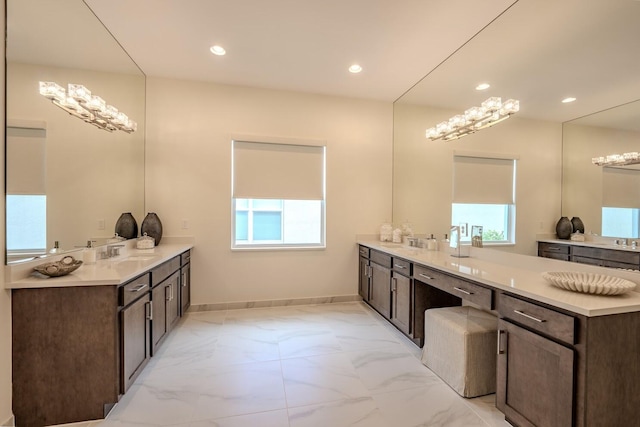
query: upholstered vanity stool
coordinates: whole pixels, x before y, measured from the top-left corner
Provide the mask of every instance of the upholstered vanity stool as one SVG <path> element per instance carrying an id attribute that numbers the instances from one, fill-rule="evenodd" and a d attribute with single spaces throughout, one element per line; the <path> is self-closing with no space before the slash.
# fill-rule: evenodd
<path id="1" fill-rule="evenodd" d="M 489 313 L 467 306 L 452 307 L 425 310 L 425 342 L 421 361 L 459 394 L 464 397 L 474 397 L 494 393 L 496 389 L 496 356 L 497 334 L 497 317 Z"/>

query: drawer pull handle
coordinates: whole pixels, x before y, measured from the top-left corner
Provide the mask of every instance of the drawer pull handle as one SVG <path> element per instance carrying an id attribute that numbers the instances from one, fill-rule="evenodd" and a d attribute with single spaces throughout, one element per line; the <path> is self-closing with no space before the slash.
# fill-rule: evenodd
<path id="1" fill-rule="evenodd" d="M 473 295 L 473 292 L 470 292 L 464 289 L 458 287 L 454 287 L 453 289 L 458 291 L 467 295 Z"/>
<path id="2" fill-rule="evenodd" d="M 559 251 L 562 249 L 559 247 L 555 247 L 551 246 L 546 248 L 547 251 Z"/>
<path id="3" fill-rule="evenodd" d="M 429 276 L 422 273 L 419 273 L 419 277 L 420 276 L 427 279 L 431 280 L 435 280 L 434 278 Z"/>
<path id="4" fill-rule="evenodd" d="M 405 269 L 408 267 L 404 266 L 398 264 L 394 264 L 395 267 L 401 269 Z"/>
<path id="5" fill-rule="evenodd" d="M 502 330 L 498 330 L 497 343 L 497 354 L 500 355 L 505 353 L 504 347 L 503 347 L 501 338 L 504 333 L 506 339 L 506 331 Z"/>
<path id="6" fill-rule="evenodd" d="M 546 320 L 540 319 L 525 313 L 521 311 L 517 310 L 514 309 L 513 311 L 517 314 L 518 314 L 524 317 L 537 322 L 539 323 L 543 323 L 547 321 Z"/>
<path id="7" fill-rule="evenodd" d="M 141 291 L 149 285 L 146 284 L 140 284 L 135 288 L 130 289 L 127 291 L 132 292 L 139 292 Z"/>

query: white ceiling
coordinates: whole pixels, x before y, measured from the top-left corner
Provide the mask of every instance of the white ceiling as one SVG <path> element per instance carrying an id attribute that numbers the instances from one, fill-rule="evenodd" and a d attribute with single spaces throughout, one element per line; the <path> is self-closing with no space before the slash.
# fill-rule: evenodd
<path id="1" fill-rule="evenodd" d="M 84 0 L 146 75 L 389 101 L 395 100 L 428 75 L 400 100 L 462 111 L 489 96 L 521 99 L 521 116 L 564 122 L 640 98 L 640 56 L 637 49 L 640 38 L 640 1 L 631 0 L 302 0 Z M 8 59 L 80 67 L 79 59 L 90 63 L 89 68 L 128 72 L 136 68 L 118 59 L 117 44 L 96 42 L 93 37 L 104 39 L 107 31 L 96 31 L 87 22 L 96 19 L 77 9 L 81 0 L 8 0 Z M 212 44 L 224 45 L 228 55 L 217 58 L 208 51 Z M 480 94 L 472 88 L 481 81 L 489 81 L 493 88 Z M 346 70 L 353 63 L 359 63 L 365 70 L 355 76 Z M 579 99 L 573 104 L 559 104 L 560 98 L 571 95 Z M 30 16 L 32 27 L 20 23 L 21 14 Z M 640 120 L 628 120 L 619 126 L 640 126 Z"/>

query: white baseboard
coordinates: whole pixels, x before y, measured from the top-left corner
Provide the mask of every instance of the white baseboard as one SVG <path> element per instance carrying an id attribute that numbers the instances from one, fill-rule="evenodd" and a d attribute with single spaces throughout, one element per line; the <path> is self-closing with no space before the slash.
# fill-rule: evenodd
<path id="1" fill-rule="evenodd" d="M 237 302 L 191 305 L 188 312 L 227 310 L 237 309 L 258 308 L 277 307 L 299 305 L 308 305 L 360 301 L 363 299 L 358 295 L 344 295 L 342 296 L 319 297 L 292 299 L 255 301 Z"/>

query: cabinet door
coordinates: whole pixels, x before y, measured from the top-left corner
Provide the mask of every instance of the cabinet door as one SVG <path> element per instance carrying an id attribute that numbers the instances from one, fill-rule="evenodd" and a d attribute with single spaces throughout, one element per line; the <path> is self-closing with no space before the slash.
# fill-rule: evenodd
<path id="1" fill-rule="evenodd" d="M 359 294 L 365 301 L 369 301 L 370 297 L 370 286 L 369 267 L 370 263 L 368 259 L 361 256 L 359 259 Z"/>
<path id="2" fill-rule="evenodd" d="M 167 303 L 167 307 L 166 311 L 167 315 L 166 319 L 167 323 L 167 332 L 170 331 L 179 319 L 181 305 L 180 304 L 180 276 L 179 272 L 177 272 L 169 278 L 165 283 L 166 291 L 165 298 Z"/>
<path id="3" fill-rule="evenodd" d="M 370 263 L 371 281 L 371 289 L 369 297 L 369 304 L 382 315 L 388 319 L 390 318 L 391 298 L 391 291 L 390 287 L 391 283 L 391 276 L 390 269 L 381 266 L 375 263 Z"/>
<path id="4" fill-rule="evenodd" d="M 164 283 L 164 282 L 152 289 L 152 354 L 155 354 L 159 346 L 167 331 L 167 325 L 166 320 L 167 316 L 166 311 L 167 304 L 166 303 L 167 288 Z"/>
<path id="5" fill-rule="evenodd" d="M 180 297 L 181 310 L 180 311 L 180 316 L 184 316 L 184 315 L 190 306 L 190 263 L 186 263 L 188 264 L 182 266 L 181 270 Z"/>
<path id="6" fill-rule="evenodd" d="M 534 426 L 564 427 L 572 425 L 573 397 L 574 351 L 555 342 L 501 319 L 498 325 L 498 361 L 496 406 L 505 414 L 506 418 L 521 427 Z"/>
<path id="7" fill-rule="evenodd" d="M 391 286 L 392 294 L 391 321 L 394 325 L 408 336 L 412 332 L 411 323 L 411 311 L 412 303 L 411 299 L 412 293 L 412 283 L 411 279 L 393 271 L 391 280 L 392 280 Z"/>
<path id="8" fill-rule="evenodd" d="M 120 392 L 125 393 L 143 369 L 151 356 L 150 349 L 150 321 L 151 313 L 150 298 L 147 294 L 128 307 L 122 310 L 120 314 L 121 318 L 121 371 Z"/>

